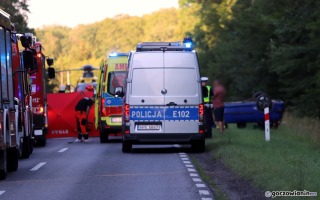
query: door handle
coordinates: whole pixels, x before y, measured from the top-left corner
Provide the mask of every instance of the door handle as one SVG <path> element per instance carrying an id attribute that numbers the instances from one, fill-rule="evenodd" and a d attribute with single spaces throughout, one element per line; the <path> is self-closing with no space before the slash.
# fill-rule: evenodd
<path id="1" fill-rule="evenodd" d="M 167 93 L 167 91 L 168 90 L 164 89 L 162 90 L 161 91 L 161 92 L 163 95 Z"/>
<path id="2" fill-rule="evenodd" d="M 178 105 L 174 102 L 171 102 L 165 105 L 169 106 L 176 106 Z"/>

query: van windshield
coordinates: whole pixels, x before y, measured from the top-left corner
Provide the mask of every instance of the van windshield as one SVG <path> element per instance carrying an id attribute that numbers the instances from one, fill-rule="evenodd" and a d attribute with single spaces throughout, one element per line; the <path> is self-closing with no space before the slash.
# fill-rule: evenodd
<path id="1" fill-rule="evenodd" d="M 123 87 L 125 82 L 126 72 L 124 71 L 116 72 L 109 72 L 108 77 L 108 83 L 107 92 L 112 95 L 116 94 L 115 93 L 115 89 L 120 86 Z"/>

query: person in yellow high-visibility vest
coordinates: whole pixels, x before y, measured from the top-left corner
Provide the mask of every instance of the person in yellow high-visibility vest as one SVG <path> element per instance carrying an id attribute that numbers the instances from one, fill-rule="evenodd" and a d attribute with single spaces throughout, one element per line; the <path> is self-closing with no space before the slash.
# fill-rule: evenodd
<path id="1" fill-rule="evenodd" d="M 211 138 L 212 136 L 212 132 L 213 118 L 212 111 L 213 107 L 212 103 L 213 93 L 212 87 L 207 84 L 208 82 L 208 78 L 206 77 L 202 77 L 201 80 L 202 91 L 204 107 L 204 119 L 206 130 L 206 136 L 207 138 Z"/>

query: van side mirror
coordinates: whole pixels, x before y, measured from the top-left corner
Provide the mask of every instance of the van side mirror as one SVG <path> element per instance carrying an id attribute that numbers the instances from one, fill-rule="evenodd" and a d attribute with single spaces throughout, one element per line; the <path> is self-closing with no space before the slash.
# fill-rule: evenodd
<path id="1" fill-rule="evenodd" d="M 123 87 L 121 86 L 117 87 L 115 89 L 115 97 L 120 98 L 122 98 L 124 96 Z"/>
<path id="2" fill-rule="evenodd" d="M 47 60 L 46 60 L 49 67 L 53 65 L 54 63 L 54 59 L 52 58 L 47 58 Z"/>
<path id="3" fill-rule="evenodd" d="M 35 57 L 34 56 L 33 52 L 29 50 L 24 50 L 23 53 L 23 58 L 24 68 L 25 70 L 29 70 L 33 72 L 37 71 L 38 67 L 37 65 L 37 61 Z"/>
<path id="4" fill-rule="evenodd" d="M 55 69 L 51 67 L 49 67 L 48 70 L 48 75 L 49 79 L 54 79 L 55 77 Z"/>

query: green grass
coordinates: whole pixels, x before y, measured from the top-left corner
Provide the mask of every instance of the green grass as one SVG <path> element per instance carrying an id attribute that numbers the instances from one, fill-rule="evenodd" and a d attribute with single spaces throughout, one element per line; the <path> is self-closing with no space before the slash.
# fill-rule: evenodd
<path id="1" fill-rule="evenodd" d="M 224 164 L 241 176 L 246 178 L 252 180 L 255 185 L 262 189 L 271 191 L 280 190 L 303 190 L 316 191 L 320 195 L 320 148 L 317 140 L 319 132 L 319 129 L 311 133 L 301 133 L 297 134 L 297 129 L 294 124 L 290 125 L 292 118 L 277 129 L 271 129 L 271 142 L 265 142 L 264 137 L 264 132 L 260 129 L 256 129 L 249 124 L 246 129 L 238 129 L 233 125 L 229 126 L 224 135 L 218 134 L 218 131 L 214 130 L 213 140 L 207 140 L 207 149 L 212 152 L 212 156 L 216 159 L 220 159 Z M 302 129 L 300 131 L 306 131 Z"/>

